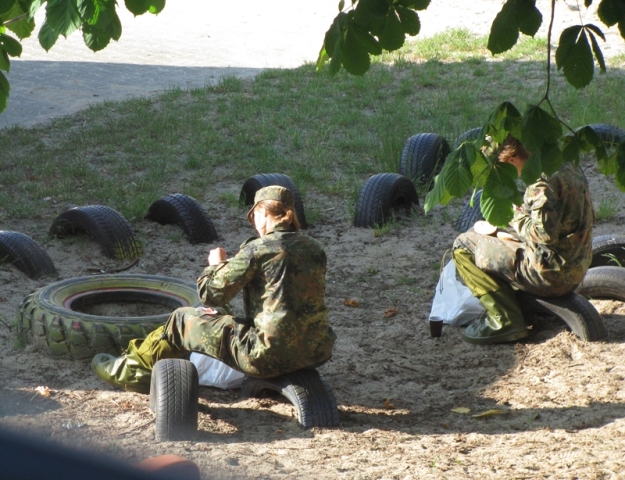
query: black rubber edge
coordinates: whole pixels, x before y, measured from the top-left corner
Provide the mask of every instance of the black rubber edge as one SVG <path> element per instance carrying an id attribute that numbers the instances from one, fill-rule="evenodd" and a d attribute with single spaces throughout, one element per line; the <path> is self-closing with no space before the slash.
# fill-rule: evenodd
<path id="1" fill-rule="evenodd" d="M 471 198 L 464 205 L 458 217 L 454 226 L 454 229 L 459 232 L 466 232 L 478 221 L 484 219 L 481 209 L 480 202 L 482 193 L 482 189 L 476 191 L 473 197 L 473 206 L 471 206 Z"/>
<path id="2" fill-rule="evenodd" d="M 216 230 L 208 214 L 202 206 L 192 197 L 178 193 L 163 196 L 151 204 L 145 218 L 155 221 L 161 225 L 168 224 L 175 224 L 181 227 L 188 239 L 190 244 L 196 244 L 211 243 L 218 239 Z"/>
<path id="3" fill-rule="evenodd" d="M 20 232 L 0 230 L 0 263 L 10 263 L 23 272 L 31 279 L 35 279 L 46 276 L 56 275 L 57 271 L 53 262 L 43 247 L 37 242 L 30 237 Z"/>
<path id="4" fill-rule="evenodd" d="M 355 210 L 354 219 L 354 226 L 368 228 L 380 226 L 386 223 L 391 217 L 392 208 L 401 207 L 408 209 L 415 205 L 419 205 L 418 194 L 412 181 L 407 177 L 400 174 L 390 173 L 380 173 L 372 176 L 367 180 L 360 191 Z"/>
<path id="5" fill-rule="evenodd" d="M 269 379 L 265 378 L 246 377 L 241 388 L 241 398 L 255 398 L 262 397 L 264 391 L 273 391 L 279 393 L 289 400 L 296 408 L 298 415 L 298 422 L 303 429 L 309 429 L 315 427 L 330 428 L 339 426 L 338 410 L 333 392 L 321 374 L 316 369 L 305 369 Z"/>
<path id="6" fill-rule="evenodd" d="M 576 292 L 584 297 L 588 299 L 609 299 L 625 301 L 625 268 L 614 266 L 600 266 L 591 268 L 588 270 L 581 284 L 577 287 Z"/>
<path id="7" fill-rule="evenodd" d="M 577 293 L 573 292 L 566 295 L 555 297 L 538 297 L 522 292 L 517 292 L 524 316 L 532 316 L 536 314 L 545 314 L 554 316 L 562 320 L 568 327 L 571 331 L 581 339 L 587 341 L 598 341 L 607 337 L 607 331 L 604 323 L 600 315 L 591 303 L 582 296 Z"/>
<path id="8" fill-rule="evenodd" d="M 130 224 L 120 213 L 109 207 L 101 205 L 90 205 L 81 207 L 75 207 L 64 211 L 54 220 L 50 230 L 50 235 L 61 237 L 72 235 L 78 232 L 86 232 L 96 239 L 100 244 L 106 256 L 113 259 L 131 259 L 138 258 L 142 252 L 141 244 L 136 240 Z"/>

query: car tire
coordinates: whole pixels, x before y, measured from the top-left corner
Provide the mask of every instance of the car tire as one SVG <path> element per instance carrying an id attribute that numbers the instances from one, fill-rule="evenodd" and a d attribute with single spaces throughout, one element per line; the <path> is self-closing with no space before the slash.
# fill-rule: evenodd
<path id="1" fill-rule="evenodd" d="M 156 362 L 152 370 L 150 388 L 150 407 L 155 414 L 156 441 L 185 440 L 190 440 L 198 431 L 199 390 L 198 373 L 194 363 L 184 359 L 164 359 Z"/>
<path id="2" fill-rule="evenodd" d="M 332 391 L 321 374 L 316 369 L 304 369 L 273 378 L 266 378 L 246 377 L 242 385 L 241 392 L 241 398 L 255 398 L 262 397 L 265 391 L 277 392 L 287 398 L 295 407 L 299 423 L 302 429 L 309 429 L 315 427 L 331 428 L 339 426 L 338 408 Z"/>

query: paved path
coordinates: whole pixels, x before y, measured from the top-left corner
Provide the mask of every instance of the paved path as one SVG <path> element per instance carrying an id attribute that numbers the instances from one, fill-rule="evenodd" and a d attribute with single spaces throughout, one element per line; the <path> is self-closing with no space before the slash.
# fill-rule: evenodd
<path id="1" fill-rule="evenodd" d="M 155 94 L 172 87 L 199 87 L 214 83 L 222 76 L 250 77 L 265 68 L 292 68 L 316 59 L 324 34 L 337 12 L 338 0 L 316 0 L 305 2 L 290 0 L 240 0 L 233 2 L 210 0 L 177 0 L 169 2 L 159 16 L 148 14 L 134 18 L 122 5 L 119 9 L 123 32 L 119 42 L 113 42 L 104 50 L 94 54 L 85 47 L 79 31 L 59 41 L 48 53 L 39 46 L 36 35 L 23 42 L 24 50 L 21 58 L 12 60 L 9 78 L 11 89 L 8 107 L 0 116 L 0 128 L 16 124 L 27 126 L 78 111 L 91 103 L 106 100 L 123 100 L 134 96 Z M 420 13 L 422 24 L 421 38 L 450 27 L 464 27 L 475 33 L 485 33 L 504 0 L 433 0 L 429 8 Z M 566 0 L 566 5 L 558 4 L 555 30 L 559 36 L 560 26 L 579 20 L 578 13 L 565 6 L 575 4 L 575 0 Z M 605 50 L 606 54 L 623 47 L 623 41 L 612 27 Z M 538 0 L 539 7 L 546 14 L 549 0 Z M 538 35 L 546 36 L 547 19 Z M 43 19 L 41 10 L 36 22 L 39 27 Z"/>

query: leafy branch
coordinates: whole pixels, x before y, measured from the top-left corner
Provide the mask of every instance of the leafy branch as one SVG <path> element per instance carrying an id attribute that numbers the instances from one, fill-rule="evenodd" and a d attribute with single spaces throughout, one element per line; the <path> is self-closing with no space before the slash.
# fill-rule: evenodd
<path id="1" fill-rule="evenodd" d="M 497 162 L 497 152 L 507 136 L 512 135 L 519 139 L 532 154 L 522 171 L 522 180 L 527 184 L 534 183 L 542 173 L 549 175 L 554 173 L 566 162 L 578 163 L 582 151 L 595 153 L 601 171 L 607 175 L 614 175 L 618 187 L 625 191 L 625 142 L 621 143 L 610 155 L 597 133 L 588 126 L 575 131 L 559 117 L 549 97 L 552 77 L 551 68 L 551 43 L 556 0 L 551 0 L 547 48 L 547 83 L 545 93 L 536 105 L 531 105 L 522 114 L 510 102 L 504 102 L 497 107 L 484 126 L 477 140 L 463 143 L 449 154 L 443 167 L 425 201 L 426 212 L 438 204 L 447 204 L 453 197 L 462 197 L 470 190 L 483 189 L 480 203 L 483 216 L 494 225 L 505 225 L 513 216 L 513 204 L 520 204 L 523 200 L 516 184 L 517 173 L 514 167 Z M 402 47 L 406 36 L 419 34 L 420 22 L 417 11 L 428 8 L 429 0 L 353 0 L 350 8 L 346 11 L 341 0 L 338 15 L 326 34 L 317 64 L 318 71 L 329 61 L 331 74 L 336 74 L 342 67 L 351 74 L 361 75 L 370 69 L 370 55 L 380 55 L 383 50 L 392 51 Z M 603 32 L 594 24 L 581 24 L 566 28 L 561 34 L 555 53 L 556 66 L 570 85 L 577 89 L 586 87 L 593 79 L 596 61 L 602 74 L 606 71 L 606 64 L 597 39 L 606 40 Z M 507 0 L 491 25 L 487 47 L 494 56 L 515 47 L 521 33 L 533 37 L 541 26 L 543 17 L 534 0 Z M 618 24 L 620 35 L 625 39 L 625 0 L 601 0 L 598 7 L 598 17 L 608 28 Z M 594 0 L 584 0 L 584 7 L 589 8 Z M 549 110 L 541 107 L 544 102 Z M 563 125 L 568 133 L 563 134 Z"/>

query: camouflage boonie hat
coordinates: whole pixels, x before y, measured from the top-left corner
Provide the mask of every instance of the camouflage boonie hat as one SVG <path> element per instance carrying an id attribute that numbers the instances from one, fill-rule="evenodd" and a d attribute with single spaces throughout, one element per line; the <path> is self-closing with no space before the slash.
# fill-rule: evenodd
<path id="1" fill-rule="evenodd" d="M 272 200 L 281 202 L 294 209 L 294 196 L 292 192 L 286 188 L 281 186 L 273 185 L 271 186 L 263 187 L 256 192 L 253 207 L 248 211 L 247 219 L 252 223 L 252 216 L 255 209 L 259 202 L 266 200 Z"/>

